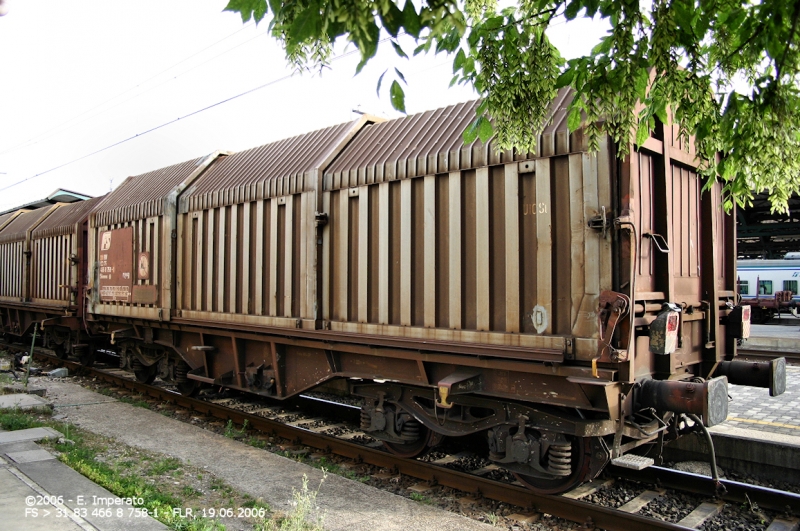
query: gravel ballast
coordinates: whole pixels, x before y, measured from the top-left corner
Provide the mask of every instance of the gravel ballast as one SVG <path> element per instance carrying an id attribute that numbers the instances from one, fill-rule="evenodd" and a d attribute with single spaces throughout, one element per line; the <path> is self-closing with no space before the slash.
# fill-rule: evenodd
<path id="1" fill-rule="evenodd" d="M 323 476 L 321 471 L 304 464 L 252 447 L 240 442 L 144 408 L 132 406 L 65 381 L 42 379 L 41 384 L 47 387 L 47 398 L 53 402 L 57 416 L 86 430 L 113 438 L 126 445 L 164 454 L 212 473 L 236 489 L 255 498 L 261 498 L 277 510 L 288 510 L 294 489 L 299 489 L 305 474 L 311 487 L 318 485 Z M 324 517 L 324 528 L 331 530 L 363 531 L 381 530 L 489 530 L 491 526 L 353 481 L 329 473 L 316 500 Z"/>

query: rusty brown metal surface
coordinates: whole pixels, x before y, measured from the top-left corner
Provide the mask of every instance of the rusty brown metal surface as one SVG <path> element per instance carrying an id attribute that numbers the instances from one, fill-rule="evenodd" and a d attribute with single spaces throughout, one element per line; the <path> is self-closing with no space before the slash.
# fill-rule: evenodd
<path id="1" fill-rule="evenodd" d="M 92 226 L 99 227 L 108 226 L 132 220 L 162 215 L 163 209 L 163 200 L 170 191 L 181 183 L 188 177 L 205 161 L 205 157 L 196 159 L 159 169 L 136 176 L 129 177 L 114 190 L 107 195 L 95 210 L 95 219 Z"/>
<path id="2" fill-rule="evenodd" d="M 688 529 L 676 524 L 634 515 L 560 496 L 536 495 L 526 488 L 495 481 L 417 460 L 399 458 L 388 453 L 329 436 L 305 430 L 259 416 L 221 406 L 208 402 L 183 396 L 94 369 L 87 369 L 75 363 L 58 360 L 48 356 L 49 361 L 67 366 L 74 370 L 82 370 L 110 383 L 174 404 L 180 407 L 233 422 L 239 426 L 246 421 L 253 429 L 289 440 L 296 444 L 301 444 L 352 459 L 359 463 L 365 463 L 389 469 L 430 483 L 455 488 L 462 492 L 473 493 L 484 497 L 584 524 L 589 528 L 595 527 L 616 531 L 650 531 L 655 530 L 676 531 Z"/>
<path id="3" fill-rule="evenodd" d="M 317 185 L 317 172 L 326 161 L 339 150 L 348 139 L 367 122 L 366 118 L 345 123 L 272 143 L 233 154 L 218 162 L 182 194 L 180 204 L 181 212 L 207 209 L 314 190 Z"/>
<path id="4" fill-rule="evenodd" d="M 67 234 L 74 234 L 76 229 L 76 224 L 87 218 L 89 214 L 95 207 L 101 203 L 105 196 L 102 196 L 83 201 L 62 205 L 43 221 L 36 229 L 32 231 L 32 238 L 37 239 L 64 235 Z"/>
<path id="5" fill-rule="evenodd" d="M 601 291 L 612 289 L 611 241 L 588 226 L 591 219 L 612 210 L 613 161 L 605 139 L 597 156 L 588 153 L 581 133 L 568 133 L 562 114 L 570 96 L 563 90 L 553 104 L 555 121 L 540 138 L 540 156 L 494 152 L 493 147 L 476 143 L 461 150 L 463 126 L 474 118 L 474 103 L 463 104 L 371 126 L 357 136 L 325 173 L 322 210 L 329 219 L 322 232 L 322 317 L 334 332 L 539 349 L 561 349 L 566 359 L 591 360 L 596 356 L 598 339 L 597 300 Z"/>
<path id="6" fill-rule="evenodd" d="M 0 244 L 24 240 L 26 236 L 27 231 L 33 227 L 44 217 L 50 213 L 51 208 L 43 208 L 23 213 L 19 215 L 4 228 L 0 233 Z"/>
<path id="7" fill-rule="evenodd" d="M 99 256 L 99 296 L 101 301 L 111 301 L 130 302 L 134 276 L 133 268 L 133 231 L 131 227 L 121 229 L 104 231 L 99 231 L 99 240 L 97 245 Z"/>
<path id="8" fill-rule="evenodd" d="M 507 152 L 497 153 L 491 141 L 486 146 L 477 140 L 468 146 L 464 146 L 462 133 L 475 118 L 476 100 L 371 126 L 354 140 L 345 152 L 325 172 L 325 190 L 332 190 L 365 184 L 475 168 L 488 165 L 533 158 L 533 154 L 511 153 Z M 581 135 L 569 136 L 566 127 L 566 108 L 572 97 L 568 89 L 561 89 L 551 106 L 550 113 L 554 121 L 541 133 L 538 153 L 544 157 L 582 150 L 583 139 Z"/>

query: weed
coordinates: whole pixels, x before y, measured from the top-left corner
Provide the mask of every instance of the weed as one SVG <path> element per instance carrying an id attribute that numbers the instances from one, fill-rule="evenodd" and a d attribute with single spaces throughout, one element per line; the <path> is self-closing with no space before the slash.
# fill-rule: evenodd
<path id="1" fill-rule="evenodd" d="M 256 437 L 250 437 L 244 442 L 249 445 L 260 449 L 264 449 L 267 445 L 266 441 L 263 440 Z"/>
<path id="2" fill-rule="evenodd" d="M 0 427 L 5 430 L 12 431 L 44 426 L 44 422 L 39 421 L 29 414 L 24 412 L 18 408 L 0 410 Z"/>
<path id="3" fill-rule="evenodd" d="M 431 499 L 417 492 L 412 492 L 409 497 L 413 500 L 423 504 L 429 505 L 432 503 Z"/>
<path id="4" fill-rule="evenodd" d="M 315 468 L 320 469 L 326 472 L 341 476 L 351 480 L 363 483 L 369 481 L 370 477 L 366 475 L 359 475 L 354 471 L 344 468 L 337 464 L 330 462 L 327 458 L 323 457 L 317 460 L 307 460 L 297 459 Z M 296 457 L 294 456 L 287 456 L 288 457 Z"/>
<path id="5" fill-rule="evenodd" d="M 498 515 L 493 512 L 491 512 L 486 515 L 487 519 L 492 526 L 496 526 L 499 520 L 499 519 Z"/>
<path id="6" fill-rule="evenodd" d="M 249 499 L 241 504 L 241 507 L 245 508 L 260 509 L 264 509 L 268 512 L 271 512 L 271 507 L 265 502 L 263 502 L 260 498 L 257 500 Z"/>
<path id="7" fill-rule="evenodd" d="M 128 397 L 120 397 L 118 401 L 132 405 L 136 407 L 140 407 L 146 409 L 151 409 L 151 405 L 147 401 Z"/>
<path id="8" fill-rule="evenodd" d="M 323 476 L 316 490 L 309 489 L 307 476 L 303 475 L 302 485 L 300 491 L 293 489 L 293 499 L 289 502 L 292 507 L 290 512 L 278 520 L 265 520 L 254 527 L 254 531 L 323 531 L 322 527 L 324 516 L 319 514 L 319 508 L 316 502 L 319 491 L 327 476 L 326 472 L 323 468 Z M 308 521 L 312 515 L 316 516 L 313 520 Z"/>
<path id="9" fill-rule="evenodd" d="M 161 475 L 178 469 L 183 465 L 180 461 L 174 458 L 169 457 L 157 461 L 153 463 L 147 472 L 147 475 Z"/>
<path id="10" fill-rule="evenodd" d="M 241 429 L 236 429 L 234 425 L 232 420 L 229 419 L 225 427 L 224 432 L 224 436 L 229 438 L 238 439 L 244 437 L 246 434 L 248 425 L 248 421 L 246 418 L 243 424 Z"/>
<path id="11" fill-rule="evenodd" d="M 199 496 L 203 493 L 202 492 L 190 486 L 184 486 L 181 491 L 181 492 L 184 496 L 191 497 L 195 497 Z"/>

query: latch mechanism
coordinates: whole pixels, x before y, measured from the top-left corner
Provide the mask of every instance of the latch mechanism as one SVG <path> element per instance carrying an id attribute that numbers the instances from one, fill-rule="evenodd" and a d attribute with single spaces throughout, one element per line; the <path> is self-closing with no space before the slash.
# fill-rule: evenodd
<path id="1" fill-rule="evenodd" d="M 615 329 L 620 319 L 626 315 L 630 307 L 630 301 L 629 297 L 621 293 L 610 291 L 603 291 L 600 295 L 598 305 L 598 321 L 600 336 L 597 354 L 595 361 L 604 362 L 614 362 L 627 361 L 627 351 L 619 351 L 612 348 L 611 343 Z"/>

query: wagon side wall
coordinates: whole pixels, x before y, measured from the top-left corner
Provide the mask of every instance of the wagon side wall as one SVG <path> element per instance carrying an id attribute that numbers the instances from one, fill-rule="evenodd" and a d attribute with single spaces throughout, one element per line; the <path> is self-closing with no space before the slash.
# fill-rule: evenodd
<path id="1" fill-rule="evenodd" d="M 314 329 L 316 316 L 316 232 L 315 225 L 316 197 L 313 190 L 180 213 L 178 220 L 177 307 L 180 317 L 220 323 Z"/>
<path id="2" fill-rule="evenodd" d="M 612 160 L 605 140 L 598 154 L 580 152 L 370 184 L 326 190 L 323 195 L 323 211 L 329 213 L 330 223 L 323 229 L 323 318 L 337 332 L 541 349 L 557 349 L 576 359 L 593 359 L 597 350 L 597 308 L 599 292 L 612 288 L 611 239 L 588 227 L 589 219 L 611 210 Z"/>

